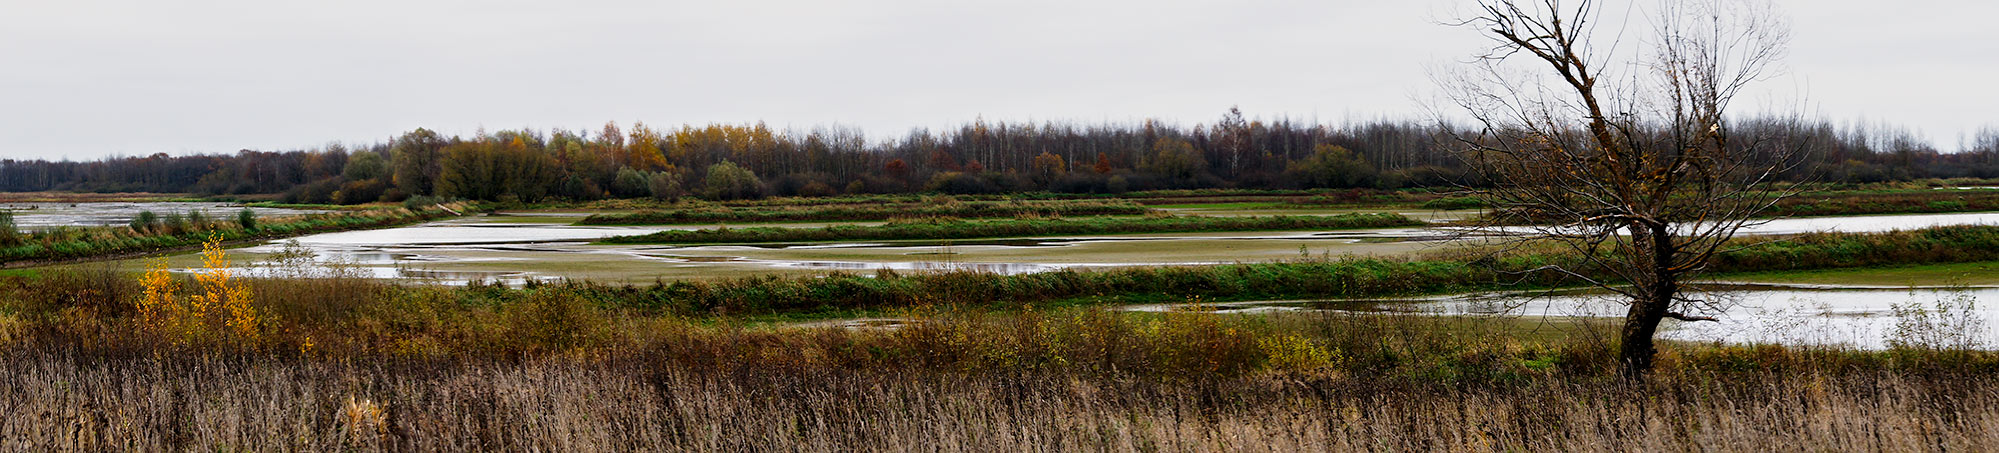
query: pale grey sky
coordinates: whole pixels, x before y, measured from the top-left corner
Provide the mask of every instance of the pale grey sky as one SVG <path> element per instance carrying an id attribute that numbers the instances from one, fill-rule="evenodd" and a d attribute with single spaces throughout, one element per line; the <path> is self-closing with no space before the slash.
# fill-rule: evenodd
<path id="1" fill-rule="evenodd" d="M 1233 104 L 1252 116 L 1337 119 L 1422 116 L 1417 100 L 1433 91 L 1426 68 L 1468 56 L 1484 42 L 1472 31 L 1434 25 L 1464 1 L 868 1 L 322 1 L 248 0 L 212 1 L 0 0 L 0 156 L 87 159 L 105 156 L 315 147 L 330 142 L 370 143 L 419 126 L 464 135 L 480 128 L 594 129 L 608 120 L 654 124 L 765 121 L 778 129 L 840 124 L 886 137 L 917 127 L 944 127 L 983 117 L 992 120 L 1130 121 L 1150 117 L 1186 123 L 1211 121 Z M 1919 129 L 1944 151 L 1956 149 L 1960 134 L 1999 122 L 1999 90 L 1990 83 L 1999 72 L 1999 2 L 1922 0 L 1890 2 L 1779 0 L 1795 28 L 1788 74 L 1767 84 L 1770 103 L 1806 94 L 1815 113 L 1835 119 L 1889 122 Z"/>

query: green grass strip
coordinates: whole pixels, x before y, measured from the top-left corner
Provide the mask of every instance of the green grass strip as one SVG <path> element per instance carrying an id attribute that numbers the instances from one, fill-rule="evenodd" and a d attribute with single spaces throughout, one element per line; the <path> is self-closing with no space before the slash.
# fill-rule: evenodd
<path id="1" fill-rule="evenodd" d="M 803 242 L 863 240 L 929 240 L 995 238 L 1053 235 L 1080 235 L 1248 231 L 1273 231 L 1378 228 L 1422 225 L 1422 222 L 1392 213 L 1354 213 L 1328 216 L 1184 217 L 1045 219 L 1012 219 L 975 221 L 954 219 L 932 219 L 897 222 L 884 225 L 844 225 L 821 228 L 785 228 L 763 227 L 732 229 L 727 228 L 666 231 L 643 235 L 614 237 L 601 242 L 617 244 Z"/>
<path id="2" fill-rule="evenodd" d="M 650 225 L 728 222 L 829 221 L 861 221 L 913 217 L 995 218 L 1026 216 L 1068 216 L 1143 215 L 1151 210 L 1143 206 L 1125 201 L 1108 202 L 1090 201 L 1045 202 L 1021 203 L 1009 202 L 965 202 L 938 204 L 927 203 L 905 204 L 862 204 L 801 208 L 756 207 L 748 208 L 713 207 L 708 208 L 654 210 L 623 214 L 599 214 L 590 216 L 577 223 L 584 225 Z"/>

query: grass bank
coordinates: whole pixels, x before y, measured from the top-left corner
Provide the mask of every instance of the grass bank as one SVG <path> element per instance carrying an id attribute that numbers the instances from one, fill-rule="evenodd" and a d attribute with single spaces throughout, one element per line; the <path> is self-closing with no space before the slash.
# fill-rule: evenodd
<path id="1" fill-rule="evenodd" d="M 1836 285 L 1866 285 L 1904 287 L 1916 286 L 1981 285 L 1999 285 L 1999 262 L 1989 261 L 1892 265 L 1870 267 L 1735 273 L 1724 276 L 1731 280 L 1782 283 Z"/>
<path id="2" fill-rule="evenodd" d="M 398 226 L 452 216 L 450 211 L 434 207 L 370 209 L 244 220 L 239 217 L 225 218 L 207 218 L 169 214 L 167 222 L 156 222 L 134 227 L 62 227 L 20 235 L 7 244 L 0 244 L 0 265 L 75 260 L 194 248 L 213 235 L 230 242 L 279 238 L 328 232 Z M 470 204 L 455 203 L 445 207 L 462 213 L 478 208 Z"/>
<path id="3" fill-rule="evenodd" d="M 964 239 L 1062 235 L 1082 235 L 1245 231 L 1277 231 L 1376 228 L 1420 225 L 1424 223 L 1391 213 L 1357 213 L 1328 216 L 1201 217 L 1187 216 L 1056 219 L 1031 218 L 975 221 L 950 218 L 925 218 L 896 220 L 883 225 L 839 225 L 822 228 L 780 228 L 762 227 L 729 229 L 675 230 L 641 235 L 613 237 L 600 241 L 604 243 L 629 244 L 673 243 L 733 243 L 880 240 Z"/>
<path id="4" fill-rule="evenodd" d="M 1986 190 L 1919 189 L 1915 190 L 1848 191 L 1820 194 L 1809 193 L 1785 199 L 1772 206 L 1766 214 L 1779 217 L 1890 214 L 1941 213 L 1999 211 L 1999 190 Z"/>
<path id="5" fill-rule="evenodd" d="M 938 217 L 987 218 L 1033 216 L 1074 216 L 1141 215 L 1151 211 L 1143 206 L 1123 201 L 1058 201 L 1036 202 L 1008 201 L 975 201 L 967 202 L 946 199 L 936 202 L 885 204 L 853 204 L 792 207 L 784 206 L 732 207 L 719 205 L 678 209 L 640 211 L 632 213 L 590 215 L 577 223 L 585 225 L 649 225 L 727 222 L 831 221 L 852 221 L 883 220 L 905 217 Z"/>

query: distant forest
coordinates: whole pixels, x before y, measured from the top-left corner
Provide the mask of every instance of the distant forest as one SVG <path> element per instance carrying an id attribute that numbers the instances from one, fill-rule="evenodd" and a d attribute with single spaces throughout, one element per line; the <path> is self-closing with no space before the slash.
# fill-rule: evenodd
<path id="1" fill-rule="evenodd" d="M 357 147 L 330 145 L 318 149 L 170 156 L 165 154 L 86 161 L 0 160 L 0 191 L 161 192 L 218 195 L 281 194 L 284 202 L 345 204 L 401 200 L 413 196 L 524 201 L 697 196 L 712 199 L 902 192 L 987 193 L 1034 191 L 1105 193 L 1155 189 L 1228 188 L 1266 189 L 1435 187 L 1464 182 L 1460 164 L 1448 151 L 1447 130 L 1416 122 L 1378 121 L 1337 125 L 1311 124 L 1287 119 L 1249 120 L 1233 108 L 1216 122 L 1179 128 L 1150 121 L 1132 124 L 1015 123 L 976 121 L 942 133 L 919 129 L 886 141 L 872 141 L 856 129 L 822 128 L 803 133 L 783 133 L 760 124 L 657 127 L 607 124 L 599 131 L 504 130 L 457 138 L 418 128 L 386 142 Z M 1943 153 L 1907 132 L 1890 127 L 1747 120 L 1730 126 L 1763 146 L 1806 146 L 1812 160 L 1786 177 L 1833 182 L 1874 182 L 1926 178 L 1999 178 L 1999 130 L 1982 131 L 1957 153 Z"/>

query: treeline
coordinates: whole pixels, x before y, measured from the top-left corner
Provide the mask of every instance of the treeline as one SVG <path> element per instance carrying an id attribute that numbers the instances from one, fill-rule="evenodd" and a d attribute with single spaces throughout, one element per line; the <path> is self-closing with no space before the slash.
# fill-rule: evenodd
<path id="1" fill-rule="evenodd" d="M 929 192 L 966 194 L 1035 191 L 1093 193 L 1202 188 L 1290 189 L 1431 187 L 1467 182 L 1440 129 L 1413 122 L 1381 121 L 1328 125 L 1284 119 L 1249 120 L 1233 108 L 1219 120 L 1184 128 L 1152 121 L 1131 124 L 1016 123 L 976 121 L 945 132 L 917 129 L 890 140 L 871 141 L 859 131 L 842 127 L 783 133 L 761 124 L 653 127 L 640 123 L 624 129 L 613 122 L 596 131 L 503 130 L 459 138 L 419 128 L 385 142 L 353 147 L 333 145 L 311 150 L 273 152 L 244 150 L 232 155 L 121 157 L 88 162 L 0 160 L 0 191 L 187 192 L 209 195 L 282 194 L 285 202 L 350 203 L 399 200 L 418 195 L 485 200 L 585 200 L 634 197 L 732 199 L 778 196 Z M 1749 120 L 1730 126 L 1758 146 L 1806 148 L 1813 161 L 1793 171 L 1790 178 L 1860 183 L 1921 178 L 1999 178 L 1999 130 L 1985 130 L 1966 143 L 1962 153 L 1942 153 L 1903 130 L 1884 126 Z"/>

